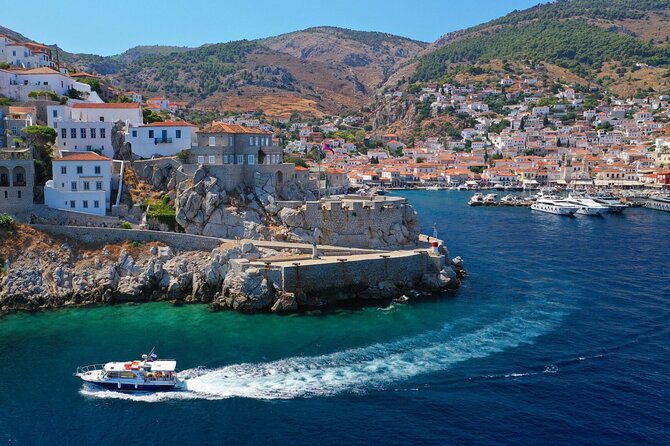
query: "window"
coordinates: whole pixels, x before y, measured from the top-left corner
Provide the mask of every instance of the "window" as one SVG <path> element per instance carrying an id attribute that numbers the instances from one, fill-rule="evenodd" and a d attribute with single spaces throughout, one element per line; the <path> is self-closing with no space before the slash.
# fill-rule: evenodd
<path id="1" fill-rule="evenodd" d="M 106 129 L 104 128 L 100 128 L 100 138 L 106 138 Z"/>
<path id="2" fill-rule="evenodd" d="M 94 170 L 95 174 L 100 174 L 101 172 L 101 167 L 99 166 L 94 166 Z"/>
<path id="3" fill-rule="evenodd" d="M 56 118 L 58 115 L 57 110 L 55 109 L 53 110 L 52 111 L 52 117 Z"/>
<path id="4" fill-rule="evenodd" d="M 76 138 L 77 136 L 76 128 L 71 128 L 70 130 L 70 134 L 71 138 Z"/>
<path id="5" fill-rule="evenodd" d="M 105 120 L 103 116 L 102 116 L 99 118 L 100 122 L 104 122 Z"/>
<path id="6" fill-rule="evenodd" d="M 180 139 L 181 137 L 181 130 L 176 130 L 175 133 L 175 137 L 176 139 Z"/>
<path id="7" fill-rule="evenodd" d="M 86 128 L 81 128 L 80 131 L 80 136 L 82 139 L 86 138 Z"/>
<path id="8" fill-rule="evenodd" d="M 71 182 L 71 190 L 73 191 L 77 191 L 77 182 Z"/>
<path id="9" fill-rule="evenodd" d="M 94 200 L 94 206 L 92 207 L 96 208 L 99 208 L 99 200 Z"/>
<path id="10" fill-rule="evenodd" d="M 216 160 L 215 162 L 215 156 L 211 155 L 209 157 L 209 164 L 215 164 Z"/>
<path id="11" fill-rule="evenodd" d="M 67 174 L 67 170 L 66 166 L 61 166 L 61 174 L 63 175 Z"/>
<path id="12" fill-rule="evenodd" d="M 70 203 L 70 208 L 73 208 L 74 210 L 75 206 L 75 202 L 74 200 L 70 200 L 69 205 Z"/>
<path id="13" fill-rule="evenodd" d="M 244 164 L 244 155 L 237 155 L 237 164 Z"/>
<path id="14" fill-rule="evenodd" d="M 96 130 L 95 128 L 91 128 L 90 133 L 90 137 L 92 138 L 96 138 Z"/>
<path id="15" fill-rule="evenodd" d="M 76 166 L 76 170 L 77 174 L 83 174 L 83 166 Z"/>
<path id="16" fill-rule="evenodd" d="M 22 197 L 22 191 L 19 190 L 18 193 L 18 198 L 21 199 Z"/>
<path id="17" fill-rule="evenodd" d="M 83 200 L 83 208 L 88 208 L 88 200 Z"/>
<path id="18" fill-rule="evenodd" d="M 153 130 L 149 130 L 149 138 L 154 138 L 154 132 Z"/>
<path id="19" fill-rule="evenodd" d="M 228 144 L 229 146 L 233 146 L 234 144 L 234 138 L 232 135 L 228 137 Z"/>
<path id="20" fill-rule="evenodd" d="M 90 183 L 88 181 L 84 181 L 86 182 L 83 182 L 83 190 L 85 191 L 89 191 L 90 189 Z"/>
<path id="21" fill-rule="evenodd" d="M 66 128 L 62 128 L 61 131 L 61 137 L 62 139 L 66 139 L 67 137 L 67 130 Z"/>
<path id="22" fill-rule="evenodd" d="M 87 145 L 86 148 L 87 151 L 92 151 L 92 147 L 91 145 Z"/>
<path id="23" fill-rule="evenodd" d="M 247 155 L 247 164 L 254 165 L 255 163 L 255 155 L 249 154 L 251 155 Z"/>
<path id="24" fill-rule="evenodd" d="M 96 190 L 102 190 L 102 185 L 104 184 L 100 181 L 97 181 L 96 184 Z"/>
<path id="25" fill-rule="evenodd" d="M 7 199 L 8 197 L 8 192 L 6 191 L 4 191 L 4 198 Z"/>
<path id="26" fill-rule="evenodd" d="M 137 132 L 138 131 L 134 130 L 132 132 L 132 137 L 137 137 Z"/>
<path id="27" fill-rule="evenodd" d="M 215 146 L 215 137 L 209 137 L 209 145 L 210 147 Z"/>
<path id="28" fill-rule="evenodd" d="M 229 164 L 230 160 L 229 162 L 229 155 L 223 155 L 223 163 L 225 164 Z"/>
<path id="29" fill-rule="evenodd" d="M 204 156 L 198 156 L 197 158 L 198 164 L 204 164 Z"/>

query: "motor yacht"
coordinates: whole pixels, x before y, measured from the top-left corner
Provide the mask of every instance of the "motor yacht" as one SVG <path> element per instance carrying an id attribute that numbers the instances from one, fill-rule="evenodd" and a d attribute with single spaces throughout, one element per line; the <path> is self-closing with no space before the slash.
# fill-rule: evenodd
<path id="1" fill-rule="evenodd" d="M 473 206 L 484 206 L 484 195 L 480 193 L 475 193 L 471 198 L 468 203 L 468 205 Z"/>
<path id="2" fill-rule="evenodd" d="M 602 215 L 609 212 L 609 207 L 605 205 L 601 204 L 590 198 L 575 194 L 569 194 L 566 201 L 578 207 L 577 214 L 581 215 L 598 216 Z"/>
<path id="3" fill-rule="evenodd" d="M 550 195 L 539 194 L 537 200 L 531 205 L 531 209 L 534 210 L 558 215 L 571 216 L 575 214 L 579 209 L 577 206 L 557 197 Z"/>
<path id="4" fill-rule="evenodd" d="M 611 194 L 605 194 L 598 194 L 591 196 L 587 195 L 587 197 L 595 201 L 608 207 L 610 213 L 621 213 L 629 207 L 629 205 L 621 202 L 620 199 Z"/>
<path id="5" fill-rule="evenodd" d="M 106 389 L 127 392 L 151 392 L 175 390 L 179 381 L 176 375 L 176 361 L 171 359 L 167 360 L 158 359 L 153 350 L 149 354 L 142 355 L 142 359 L 122 362 L 111 362 L 78 367 L 74 375 L 86 382 Z"/>

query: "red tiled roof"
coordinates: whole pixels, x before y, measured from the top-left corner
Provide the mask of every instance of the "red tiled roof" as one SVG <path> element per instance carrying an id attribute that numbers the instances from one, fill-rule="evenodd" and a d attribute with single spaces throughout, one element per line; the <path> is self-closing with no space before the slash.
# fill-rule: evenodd
<path id="1" fill-rule="evenodd" d="M 73 104 L 72 108 L 79 108 L 102 109 L 135 109 L 140 108 L 140 104 L 136 103 L 77 103 Z"/>
<path id="2" fill-rule="evenodd" d="M 53 160 L 55 161 L 111 161 L 111 159 L 93 152 L 61 152 L 61 157 Z"/>
<path id="3" fill-rule="evenodd" d="M 39 68 L 29 69 L 9 70 L 9 71 L 16 74 L 46 74 L 63 75 L 60 72 L 50 68 L 46 67 L 43 67 Z"/>

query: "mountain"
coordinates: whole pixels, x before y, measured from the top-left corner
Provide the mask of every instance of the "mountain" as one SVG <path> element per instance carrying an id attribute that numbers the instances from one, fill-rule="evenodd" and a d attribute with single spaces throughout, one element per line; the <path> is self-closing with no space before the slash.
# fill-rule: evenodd
<path id="1" fill-rule="evenodd" d="M 448 74 L 453 68 L 463 64 L 486 63 L 492 60 L 501 60 L 541 62 L 562 67 L 590 82 L 601 83 L 600 75 L 605 65 L 618 65 L 628 69 L 639 63 L 654 66 L 664 66 L 670 63 L 670 0 L 562 0 L 554 3 L 544 4 L 522 11 L 516 11 L 503 17 L 467 30 L 446 35 L 432 45 L 432 50 L 418 59 L 413 77 L 417 81 L 437 80 Z"/>

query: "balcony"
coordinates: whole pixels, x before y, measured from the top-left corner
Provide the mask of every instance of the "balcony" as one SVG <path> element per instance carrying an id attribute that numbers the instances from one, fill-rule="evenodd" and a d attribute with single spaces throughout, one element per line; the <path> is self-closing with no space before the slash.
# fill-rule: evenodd
<path id="1" fill-rule="evenodd" d="M 173 142 L 173 138 L 164 137 L 166 138 L 160 137 L 162 138 L 155 138 L 154 141 L 155 144 L 170 144 Z"/>

